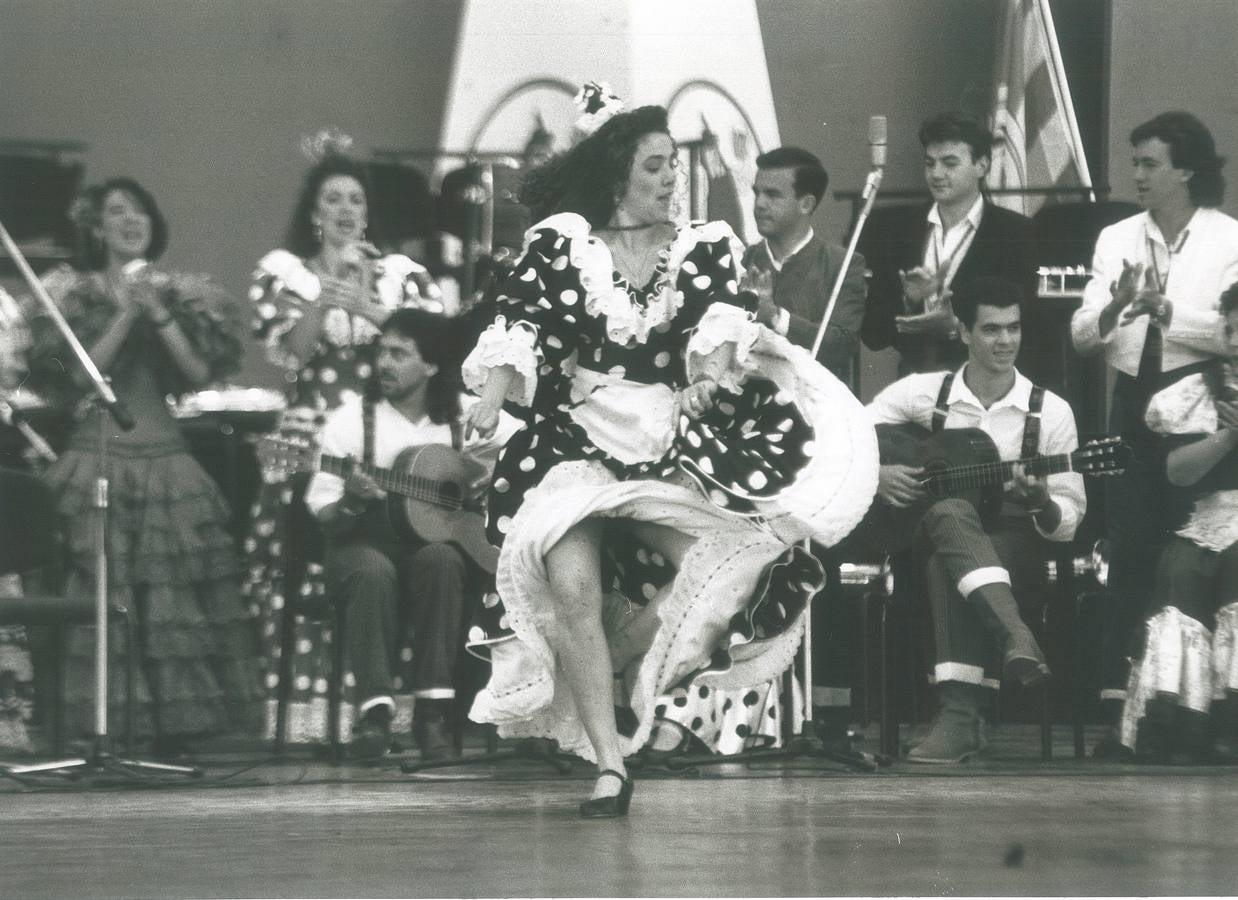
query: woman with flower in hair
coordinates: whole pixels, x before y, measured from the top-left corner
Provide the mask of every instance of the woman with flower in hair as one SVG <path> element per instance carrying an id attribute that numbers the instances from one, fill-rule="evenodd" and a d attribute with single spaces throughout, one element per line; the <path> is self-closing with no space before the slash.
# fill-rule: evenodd
<path id="1" fill-rule="evenodd" d="M 169 238 L 166 224 L 151 194 L 131 178 L 114 178 L 85 191 L 73 209 L 81 243 L 75 265 L 58 267 L 42 278 L 45 288 L 137 421 L 132 431 L 121 431 L 108 422 L 108 572 L 112 601 L 138 615 L 139 729 L 156 736 L 156 755 L 174 755 L 193 736 L 256 725 L 260 700 L 256 641 L 239 593 L 239 563 L 231 536 L 225 531 L 230 512 L 218 488 L 190 454 L 166 398 L 203 386 L 238 367 L 243 326 L 239 305 L 204 276 L 156 271 L 150 264 L 161 256 Z M 65 452 L 45 473 L 65 520 L 71 561 L 66 592 L 93 597 L 93 497 L 98 470 L 99 412 L 87 409 L 71 432 Z M 28 306 L 30 376 L 43 396 L 70 408 L 85 396 L 85 381 L 57 329 L 41 307 Z M 89 731 L 93 703 L 93 640 L 91 627 L 74 627 L 69 644 L 68 716 L 81 731 Z M 113 679 L 112 705 L 123 702 L 123 683 Z M 119 651 L 127 645 L 121 633 L 109 645 Z"/>
<path id="2" fill-rule="evenodd" d="M 331 130 L 306 140 L 303 150 L 316 161 L 303 179 L 287 231 L 285 248 L 270 252 L 259 261 L 250 295 L 254 312 L 254 333 L 264 344 L 268 359 L 284 371 L 289 403 L 280 430 L 315 438 L 326 413 L 350 397 L 359 399 L 371 374 L 379 328 L 393 309 L 411 305 L 441 313 L 442 305 L 425 269 L 404 255 L 380 253 L 370 223 L 372 193 L 366 167 L 348 153 L 352 140 Z M 246 546 L 250 564 L 244 592 L 259 609 L 269 668 L 265 684 L 272 690 L 279 688 L 279 652 L 286 567 L 305 569 L 299 579 L 302 595 L 324 592 L 317 531 L 301 500 L 306 479 L 278 480 L 283 477 L 269 473 L 252 511 L 253 522 Z M 301 623 L 298 635 L 299 646 L 291 668 L 292 687 L 288 734 L 292 741 L 315 741 L 326 737 L 327 632 L 317 623 Z M 288 555 L 291 516 L 298 536 L 310 538 L 310 545 Z M 274 734 L 275 703 L 268 704 L 266 733 Z"/>
<path id="3" fill-rule="evenodd" d="M 490 435 L 502 405 L 526 423 L 504 446 L 488 496 L 488 535 L 501 549 L 495 594 L 486 598 L 487 621 L 471 634 L 471 647 L 490 651 L 491 678 L 474 703 L 472 718 L 498 723 L 500 735 L 552 737 L 562 748 L 596 761 L 601 772 L 580 814 L 593 819 L 626 815 L 633 790 L 623 760 L 649 738 L 659 697 L 689 682 L 696 693 L 762 684 L 786 669 L 795 653 L 808 601 L 823 584 L 821 568 L 799 543 L 811 535 L 828 547 L 846 535 L 862 516 L 876 490 L 876 439 L 864 411 L 848 390 L 800 349 L 755 321 L 756 296 L 741 288 L 740 243 L 723 222 L 677 228 L 671 221 L 677 159 L 664 108 L 650 106 L 623 113 L 604 87 L 593 85 L 585 92 L 587 137 L 528 176 L 523 197 L 539 219 L 498 299 L 499 313 L 464 365 L 466 384 L 481 394 L 467 425 Z M 629 709 L 620 728 L 613 703 L 617 693 Z"/>

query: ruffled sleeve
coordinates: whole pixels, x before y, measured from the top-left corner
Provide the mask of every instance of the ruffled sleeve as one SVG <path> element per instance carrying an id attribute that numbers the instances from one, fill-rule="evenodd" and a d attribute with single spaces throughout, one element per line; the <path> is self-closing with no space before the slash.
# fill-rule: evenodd
<path id="1" fill-rule="evenodd" d="M 412 306 L 440 314 L 445 312 L 442 295 L 427 269 L 407 256 L 400 254 L 389 254 L 375 263 L 375 290 L 384 308 L 393 309 L 405 306 Z"/>
<path id="2" fill-rule="evenodd" d="M 1217 410 L 1203 376 L 1197 373 L 1182 379 L 1156 393 L 1149 403 L 1145 416 L 1145 421 L 1150 429 L 1164 435 L 1204 435 L 1216 432 L 1218 428 Z"/>
<path id="3" fill-rule="evenodd" d="M 286 349 L 285 337 L 303 315 L 302 302 L 315 302 L 321 292 L 321 284 L 317 276 L 308 269 L 300 258 L 285 250 L 275 250 L 266 255 L 258 262 L 248 294 L 254 311 L 252 326 L 254 336 L 262 341 L 268 360 L 273 364 L 286 369 L 297 369 L 303 363 Z"/>
<path id="4" fill-rule="evenodd" d="M 518 372 L 505 400 L 522 407 L 532 406 L 542 378 L 568 378 L 564 365 L 575 349 L 584 311 L 585 290 L 581 281 L 580 269 L 573 262 L 573 242 L 587 240 L 588 227 L 582 217 L 566 214 L 543 221 L 528 232 L 527 249 L 505 281 L 497 301 L 499 311 L 492 325 L 484 332 L 463 366 L 465 386 L 479 393 L 493 367 L 508 364 Z"/>
<path id="5" fill-rule="evenodd" d="M 719 385 L 733 391 L 739 391 L 750 364 L 749 354 L 762 329 L 754 320 L 756 298 L 753 293 L 739 290 L 743 247 L 731 229 L 725 222 L 712 222 L 683 231 L 672 246 L 668 266 L 684 299 L 680 323 L 691 330 L 687 345 L 687 371 L 690 379 L 698 373 L 702 360 L 724 343 L 735 345 L 735 366 L 720 374 Z"/>
<path id="6" fill-rule="evenodd" d="M 175 318 L 186 338 L 208 367 L 211 381 L 216 381 L 238 370 L 243 352 L 242 339 L 244 320 L 241 303 L 204 275 L 175 274 L 171 276 L 167 304 L 169 311 Z M 174 381 L 180 382 L 172 392 L 179 393 L 192 387 L 179 376 L 179 368 L 172 366 L 169 370 L 174 373 Z"/>
<path id="7" fill-rule="evenodd" d="M 51 401 L 62 404 L 71 402 L 77 392 L 70 376 L 78 364 L 52 318 L 34 297 L 28 295 L 21 303 L 29 327 L 30 343 L 27 354 L 31 389 Z M 43 286 L 83 345 L 88 348 L 102 335 L 117 309 L 95 278 L 64 264 L 45 273 L 41 279 Z"/>

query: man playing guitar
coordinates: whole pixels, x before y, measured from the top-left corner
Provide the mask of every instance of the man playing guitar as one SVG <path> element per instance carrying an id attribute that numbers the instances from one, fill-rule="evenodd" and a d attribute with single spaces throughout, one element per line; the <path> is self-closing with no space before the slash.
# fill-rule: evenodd
<path id="1" fill-rule="evenodd" d="M 306 503 L 323 525 L 327 536 L 326 577 L 334 601 L 349 604 L 348 652 L 356 680 L 359 722 L 353 730 L 352 755 L 357 759 L 382 757 L 390 747 L 394 705 L 392 673 L 403 627 L 413 626 L 414 738 L 424 758 L 439 758 L 451 752 L 445 722 L 454 700 L 453 674 L 462 639 L 466 599 L 477 587 L 465 540 L 424 540 L 419 534 L 416 507 L 408 512 L 402 537 L 393 525 L 391 509 L 409 509 L 395 495 L 454 499 L 455 508 L 488 481 L 489 470 L 512 428 L 500 429 L 491 439 L 463 441 L 458 422 L 461 411 L 458 341 L 452 337 L 453 323 L 439 316 L 410 307 L 395 311 L 382 325 L 371 397 L 347 399 L 327 417 L 322 434 L 323 469 L 315 473 L 306 493 Z M 446 454 L 446 447 L 463 451 L 468 476 L 451 485 L 417 469 L 418 458 Z M 325 470 L 329 461 L 346 464 L 334 475 Z"/>
<path id="2" fill-rule="evenodd" d="M 917 556 L 926 562 L 925 579 L 933 619 L 940 707 L 928 735 L 908 756 L 909 762 L 959 763 L 979 750 L 980 709 L 1003 674 L 1028 685 L 1041 681 L 1050 674 L 1037 643 L 1021 617 L 1013 588 L 1017 587 L 1027 604 L 1044 582 L 1043 541 L 1070 541 L 1087 507 L 1082 478 L 1076 471 L 1037 477 L 1016 464 L 1013 481 L 1005 486 L 999 523 L 987 533 L 976 508 L 965 499 L 949 498 L 930 504 L 916 527 Z M 1005 279 L 984 277 L 959 286 L 952 299 L 969 359 L 959 371 L 912 374 L 885 388 L 869 406 L 876 425 L 909 423 L 930 430 L 978 428 L 990 437 L 1003 462 L 1074 451 L 1078 442 L 1073 412 L 1064 400 L 1035 386 L 1013 366 L 1021 342 L 1020 286 Z M 924 502 L 923 469 L 882 458 L 877 501 L 901 508 Z"/>

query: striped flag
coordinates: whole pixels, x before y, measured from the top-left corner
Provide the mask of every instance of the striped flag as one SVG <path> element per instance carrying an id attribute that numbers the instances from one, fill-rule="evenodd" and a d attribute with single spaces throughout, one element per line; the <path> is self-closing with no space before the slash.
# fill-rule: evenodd
<path id="1" fill-rule="evenodd" d="M 994 106 L 992 125 L 996 140 L 988 183 L 991 188 L 1024 188 L 1091 187 L 1091 179 L 1063 66 L 1048 0 L 1005 0 L 1004 20 L 995 75 Z M 992 202 L 1027 215 L 1033 215 L 1044 203 L 1055 201 L 1042 195 L 994 194 Z"/>

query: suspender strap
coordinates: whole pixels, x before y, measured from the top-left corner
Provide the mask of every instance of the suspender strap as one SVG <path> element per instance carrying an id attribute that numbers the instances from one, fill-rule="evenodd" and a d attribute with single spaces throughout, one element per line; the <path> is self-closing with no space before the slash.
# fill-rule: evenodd
<path id="1" fill-rule="evenodd" d="M 454 418 L 449 422 L 451 443 L 452 448 L 458 452 L 462 451 L 464 442 L 463 433 L 463 424 L 458 418 Z"/>
<path id="2" fill-rule="evenodd" d="M 1020 458 L 1027 459 L 1039 456 L 1039 441 L 1041 426 L 1041 414 L 1045 393 L 1044 387 L 1033 386 L 1029 400 L 1029 408 L 1025 421 Z"/>
<path id="3" fill-rule="evenodd" d="M 367 465 L 373 465 L 374 460 L 375 426 L 375 405 L 372 399 L 366 398 L 363 402 L 362 410 L 363 442 L 362 462 Z"/>
<path id="4" fill-rule="evenodd" d="M 956 373 L 952 371 L 946 374 L 940 389 L 932 416 L 931 431 L 936 434 L 944 429 L 949 410 L 948 405 L 948 400 Z"/>

